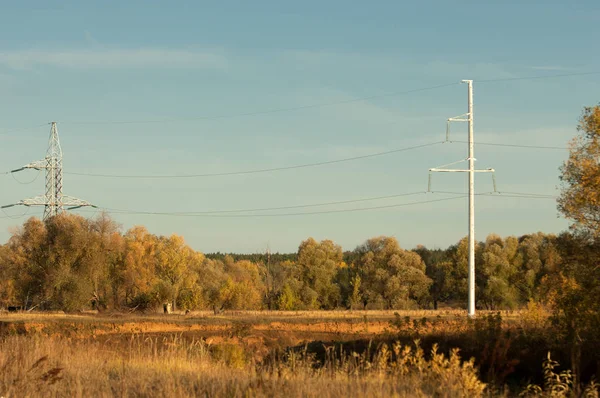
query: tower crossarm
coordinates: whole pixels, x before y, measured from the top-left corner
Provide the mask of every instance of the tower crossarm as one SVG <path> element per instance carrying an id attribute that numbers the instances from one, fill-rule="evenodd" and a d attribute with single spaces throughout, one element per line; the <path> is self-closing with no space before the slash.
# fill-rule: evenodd
<path id="1" fill-rule="evenodd" d="M 96 208 L 98 207 L 89 202 L 81 199 L 65 195 L 63 195 L 63 206 L 67 206 L 67 210 L 70 210 L 83 207 L 91 207 Z"/>
<path id="2" fill-rule="evenodd" d="M 46 197 L 41 195 L 33 198 L 24 199 L 12 204 L 0 206 L 2 209 L 20 205 L 29 207 L 30 206 L 46 206 L 47 204 Z M 84 200 L 65 195 L 63 198 L 63 206 L 69 206 L 66 210 L 70 210 L 83 207 L 91 207 L 96 208 L 98 207 L 89 202 Z"/>
<path id="3" fill-rule="evenodd" d="M 37 196 L 35 197 L 21 200 L 13 204 L 6 205 L 0 206 L 0 208 L 7 208 L 20 205 L 25 206 L 45 206 L 46 204 L 46 200 L 45 196 Z"/>
<path id="4" fill-rule="evenodd" d="M 45 169 L 49 168 L 47 159 L 44 159 L 36 161 L 27 164 L 19 168 L 10 171 L 13 173 L 21 171 L 28 169 L 33 169 L 38 170 Z"/>

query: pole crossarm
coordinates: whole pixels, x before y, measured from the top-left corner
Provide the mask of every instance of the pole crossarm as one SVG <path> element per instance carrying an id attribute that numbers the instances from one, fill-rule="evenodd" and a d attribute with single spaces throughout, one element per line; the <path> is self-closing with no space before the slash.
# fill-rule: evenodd
<path id="1" fill-rule="evenodd" d="M 454 169 L 432 168 L 428 170 L 431 172 L 472 172 L 470 171 L 477 172 L 489 173 L 488 172 L 494 173 L 496 171 L 492 168 L 475 170 L 463 169 Z"/>
<path id="2" fill-rule="evenodd" d="M 461 115 L 453 117 L 447 119 L 447 122 L 468 122 L 470 114 L 468 113 L 466 113 Z"/>
<path id="3" fill-rule="evenodd" d="M 466 113 L 461 115 L 453 117 L 447 119 L 446 130 L 446 142 L 450 141 L 449 140 L 450 128 L 450 124 L 453 122 L 469 122 L 471 119 L 471 113 Z"/>

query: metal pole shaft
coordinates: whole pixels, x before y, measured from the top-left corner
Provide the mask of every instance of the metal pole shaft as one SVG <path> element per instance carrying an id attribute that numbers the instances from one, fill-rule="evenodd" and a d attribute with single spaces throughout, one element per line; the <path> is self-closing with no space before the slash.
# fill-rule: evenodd
<path id="1" fill-rule="evenodd" d="M 468 317 L 475 317 L 475 212 L 474 181 L 475 175 L 474 160 L 473 119 L 473 93 L 472 80 L 468 80 L 468 125 L 469 165 L 469 226 L 468 247 L 469 251 L 468 268 L 468 282 L 469 286 L 468 303 Z"/>

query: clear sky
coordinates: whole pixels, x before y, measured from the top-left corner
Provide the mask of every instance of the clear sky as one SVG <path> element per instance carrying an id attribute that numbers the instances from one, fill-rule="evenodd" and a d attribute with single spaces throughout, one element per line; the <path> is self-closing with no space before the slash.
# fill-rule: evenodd
<path id="1" fill-rule="evenodd" d="M 480 80 L 600 72 L 600 1 L 368 1 L 192 1 L 24 1 L 3 3 L 0 25 L 0 172 L 45 157 L 50 121 L 57 121 L 63 148 L 65 172 L 117 174 L 202 174 L 287 166 L 340 159 L 444 140 L 446 118 L 466 112 L 466 85 L 458 85 L 401 95 L 380 95 L 474 79 L 476 141 L 526 145 L 565 146 L 573 134 L 582 108 L 600 102 L 600 74 L 549 79 L 476 82 Z M 116 179 L 65 174 L 64 193 L 91 201 L 100 207 L 155 212 L 179 212 L 278 207 L 375 197 L 427 190 L 428 168 L 466 158 L 466 145 L 454 143 L 336 164 L 258 174 L 182 179 Z M 294 251 L 305 238 L 332 239 L 348 250 L 376 235 L 394 235 L 403 247 L 447 247 L 467 233 L 467 199 L 458 200 L 368 211 L 276 217 L 189 217 L 130 214 L 113 215 L 124 229 L 140 223 L 157 235 L 180 234 L 196 250 L 233 252 Z M 495 167 L 499 191 L 557 194 L 558 169 L 568 152 L 481 145 L 476 148 L 477 167 Z M 477 239 L 494 232 L 504 236 L 540 231 L 559 232 L 569 224 L 558 217 L 554 200 L 477 196 Z M 0 203 L 5 204 L 44 193 L 43 174 L 32 171 L 0 177 Z M 362 208 L 445 198 L 441 193 L 302 209 L 250 213 L 266 214 Z M 5 210 L 12 218 L 0 218 L 0 242 L 9 238 L 9 230 L 32 215 L 41 217 L 42 208 L 26 210 L 17 207 Z M 466 190 L 466 174 L 435 174 L 432 189 L 458 192 Z M 477 192 L 492 191 L 490 175 L 477 175 Z M 455 124 L 452 131 L 453 139 L 466 140 L 466 124 Z M 266 110 L 311 107 L 270 113 Z M 372 96 L 364 101 L 342 102 Z"/>

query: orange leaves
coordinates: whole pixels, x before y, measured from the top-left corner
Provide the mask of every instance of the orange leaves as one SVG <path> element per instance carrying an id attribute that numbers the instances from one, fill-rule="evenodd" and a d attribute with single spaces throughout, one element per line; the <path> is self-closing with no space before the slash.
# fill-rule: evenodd
<path id="1" fill-rule="evenodd" d="M 571 141 L 569 158 L 561 167 L 562 194 L 558 200 L 558 208 L 565 217 L 574 221 L 573 228 L 579 231 L 589 233 L 594 237 L 600 237 L 600 106 L 584 108 L 578 128 L 580 134 Z"/>

